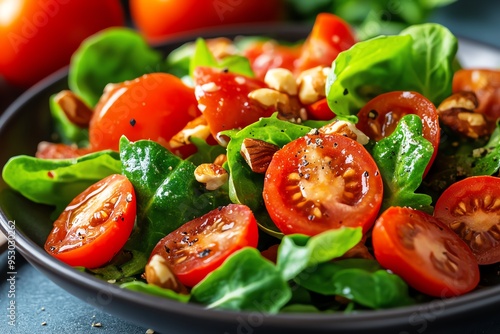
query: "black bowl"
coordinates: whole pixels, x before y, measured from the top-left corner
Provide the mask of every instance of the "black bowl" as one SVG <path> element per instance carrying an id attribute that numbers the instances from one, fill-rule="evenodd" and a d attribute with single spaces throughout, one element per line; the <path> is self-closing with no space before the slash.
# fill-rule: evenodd
<path id="1" fill-rule="evenodd" d="M 50 219 L 51 208 L 33 203 L 11 190 L 0 179 L 0 230 L 6 235 L 14 230 L 16 249 L 35 267 L 67 291 L 97 308 L 142 326 L 162 332 L 177 333 L 324 333 L 406 333 L 439 332 L 446 329 L 454 331 L 470 321 L 493 318 L 496 308 L 500 306 L 500 286 L 491 287 L 456 298 L 438 300 L 409 307 L 376 311 L 363 311 L 352 314 L 284 314 L 272 315 L 256 312 L 239 312 L 208 310 L 198 305 L 181 303 L 123 289 L 78 271 L 48 255 L 43 249 L 44 241 L 52 226 Z M 25 154 L 34 155 L 38 141 L 51 139 L 52 127 L 48 104 L 49 96 L 67 87 L 67 69 L 63 69 L 40 83 L 28 91 L 12 104 L 0 118 L 0 141 L 3 145 L 0 155 L 0 167 L 13 155 Z M 203 32 L 204 37 L 226 36 L 231 38 L 240 35 L 267 35 L 279 39 L 292 41 L 304 38 L 310 27 L 274 25 L 259 26 L 219 31 Z M 488 46 L 461 39 L 459 55 L 462 65 L 486 67 L 500 65 L 500 51 Z M 193 34 L 171 40 L 157 47 L 166 53 L 188 41 L 194 40 L 199 34 Z"/>

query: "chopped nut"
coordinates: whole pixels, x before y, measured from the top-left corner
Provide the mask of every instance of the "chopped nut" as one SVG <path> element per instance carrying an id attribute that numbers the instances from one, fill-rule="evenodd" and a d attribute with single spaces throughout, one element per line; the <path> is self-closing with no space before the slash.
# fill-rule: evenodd
<path id="1" fill-rule="evenodd" d="M 217 189 L 228 181 L 228 174 L 226 170 L 220 166 L 212 163 L 205 163 L 200 165 L 195 169 L 194 173 L 195 177 L 198 182 L 206 184 L 206 190 L 213 190 Z"/>
<path id="2" fill-rule="evenodd" d="M 326 81 L 330 68 L 326 67 L 319 66 L 304 71 L 300 74 L 297 80 L 298 88 L 298 95 L 301 103 L 305 105 L 311 104 L 319 100 L 325 96 L 325 89 Z"/>
<path id="3" fill-rule="evenodd" d="M 440 121 L 445 125 L 449 127 L 454 131 L 471 138 L 475 139 L 483 136 L 487 136 L 491 134 L 495 126 L 494 122 L 488 121 L 483 114 L 475 112 L 478 106 L 478 101 L 476 95 L 472 92 L 459 92 L 450 96 L 441 103 L 437 109 Z"/>
<path id="4" fill-rule="evenodd" d="M 269 87 L 280 92 L 285 93 L 289 95 L 297 95 L 298 89 L 297 83 L 291 71 L 287 69 L 283 68 L 275 68 L 271 69 L 266 73 L 264 81 Z"/>
<path id="5" fill-rule="evenodd" d="M 237 50 L 234 44 L 231 40 L 227 38 L 222 37 L 218 38 L 209 39 L 206 41 L 208 47 L 215 58 L 219 59 L 236 54 Z"/>
<path id="6" fill-rule="evenodd" d="M 252 138 L 247 138 L 243 141 L 240 152 L 243 157 L 253 172 L 263 174 L 265 173 L 270 163 L 275 152 L 279 150 L 279 147 L 270 143 L 260 140 Z"/>
<path id="7" fill-rule="evenodd" d="M 363 133 L 363 132 L 356 128 L 355 124 L 345 121 L 336 120 L 326 125 L 317 130 L 321 133 L 326 134 L 339 134 L 355 140 L 361 144 L 364 145 L 368 144 L 370 138 Z"/>
<path id="8" fill-rule="evenodd" d="M 57 94 L 54 98 L 54 102 L 58 104 L 67 117 L 72 123 L 81 127 L 88 127 L 91 118 L 93 114 L 93 110 L 82 100 L 70 90 L 63 90 Z"/>
<path id="9" fill-rule="evenodd" d="M 278 111 L 278 118 L 287 120 L 296 123 L 300 123 L 305 120 L 307 120 L 307 113 L 297 96 L 290 96 L 273 89 L 267 88 L 262 88 L 250 92 L 248 95 L 249 98 L 262 106 L 266 108 L 273 107 Z"/>
<path id="10" fill-rule="evenodd" d="M 215 159 L 213 163 L 216 165 L 221 166 L 227 161 L 227 156 L 225 154 L 221 154 L 219 155 L 215 158 Z"/>
<path id="11" fill-rule="evenodd" d="M 177 278 L 173 273 L 168 265 L 166 261 L 161 255 L 155 254 L 153 256 L 145 267 L 145 273 L 144 275 L 148 283 L 154 285 L 164 288 L 172 290 L 179 293 L 185 294 L 189 293 L 188 292 L 187 288 L 179 282 Z"/>
<path id="12" fill-rule="evenodd" d="M 279 103 L 284 105 L 289 104 L 289 97 L 285 94 L 273 89 L 267 88 L 261 88 L 250 92 L 247 96 L 251 99 L 265 107 L 271 107 L 273 106 L 277 108 Z"/>
<path id="13" fill-rule="evenodd" d="M 199 138 L 205 140 L 210 134 L 210 129 L 206 121 L 205 117 L 202 115 L 187 123 L 185 127 L 179 132 L 170 139 L 169 144 L 171 148 L 176 148 L 184 146 L 191 143 L 189 138 L 194 137 Z"/>

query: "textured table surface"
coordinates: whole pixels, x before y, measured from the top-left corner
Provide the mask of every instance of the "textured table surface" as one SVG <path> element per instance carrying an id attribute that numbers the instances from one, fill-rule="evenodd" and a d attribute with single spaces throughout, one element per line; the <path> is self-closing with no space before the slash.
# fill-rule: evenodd
<path id="1" fill-rule="evenodd" d="M 7 297 L 10 287 L 7 274 L 7 263 L 6 254 L 1 254 L 0 261 L 0 333 L 100 333 L 145 333 L 149 329 L 140 327 L 96 309 L 68 293 L 53 283 L 26 262 L 22 261 L 17 263 L 17 270 L 15 290 L 16 296 L 16 327 L 8 326 L 8 310 Z M 431 21 L 438 22 L 448 26 L 452 32 L 458 35 L 490 44 L 500 48 L 500 1 L 481 1 L 461 0 L 443 10 L 439 10 L 432 16 Z M 500 320 L 493 319 L 476 324 L 472 324 L 462 328 L 461 333 L 477 333 L 487 334 L 500 333 Z"/>

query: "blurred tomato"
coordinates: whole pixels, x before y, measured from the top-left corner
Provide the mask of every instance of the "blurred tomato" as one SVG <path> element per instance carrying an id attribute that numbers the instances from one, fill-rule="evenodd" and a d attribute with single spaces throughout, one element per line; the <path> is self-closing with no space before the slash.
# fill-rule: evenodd
<path id="1" fill-rule="evenodd" d="M 259 22 L 272 21 L 281 18 L 283 10 L 283 0 L 277 0 L 158 0 L 130 0 L 130 6 L 131 16 L 133 21 L 149 40 L 157 40 L 167 35 L 189 30 L 220 25 L 228 25 L 249 22 Z"/>
<path id="2" fill-rule="evenodd" d="M 76 50 L 83 39 L 105 28 L 124 24 L 124 16 L 119 0 L 0 0 L 0 73 L 9 83 L 27 88 L 49 74 L 69 63 L 72 53 Z"/>

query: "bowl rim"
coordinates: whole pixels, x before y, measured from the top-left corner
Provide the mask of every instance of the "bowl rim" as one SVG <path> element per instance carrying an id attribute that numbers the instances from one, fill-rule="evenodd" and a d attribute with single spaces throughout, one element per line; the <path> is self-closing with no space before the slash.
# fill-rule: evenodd
<path id="1" fill-rule="evenodd" d="M 264 314 L 266 326 L 284 329 L 295 327 L 316 329 L 320 328 L 334 330 L 338 329 L 361 330 L 402 326 L 408 326 L 411 318 L 425 314 L 435 314 L 441 319 L 454 317 L 500 303 L 500 285 L 483 288 L 458 297 L 437 299 L 424 303 L 390 309 L 358 311 L 350 314 L 342 313 L 290 313 Z M 201 320 L 207 319 L 221 321 L 226 323 L 234 322 L 236 316 L 250 316 L 256 312 L 246 311 L 212 310 L 197 304 L 180 302 L 121 288 L 84 272 L 79 271 L 47 254 L 40 246 L 21 232 L 16 230 L 15 240 L 16 248 L 25 259 L 37 269 L 41 268 L 66 280 L 71 281 L 90 291 L 107 291 L 117 300 L 136 304 L 141 307 L 152 308 L 178 315 L 188 315 Z M 303 33 L 305 26 L 276 24 L 265 25 L 259 24 L 260 32 L 252 25 L 233 33 L 218 29 L 179 35 L 152 46 L 158 48 L 168 45 L 180 44 L 190 41 L 201 35 L 205 38 L 225 36 L 252 35 L 264 34 L 272 28 L 275 33 Z M 0 133 L 1 135 L 18 114 L 24 105 L 66 78 L 68 74 L 67 66 L 42 80 L 21 94 L 0 116 Z M 8 236 L 11 221 L 0 207 L 0 231 Z M 499 48 L 459 36 L 460 40 L 486 47 L 500 52 Z M 63 286 L 68 293 L 75 293 Z M 127 320 L 135 322 L 132 318 Z"/>

